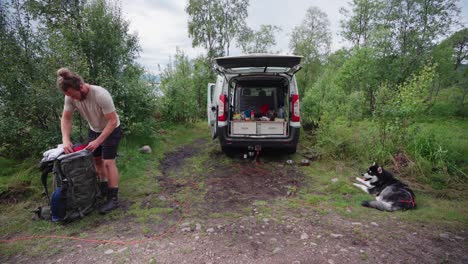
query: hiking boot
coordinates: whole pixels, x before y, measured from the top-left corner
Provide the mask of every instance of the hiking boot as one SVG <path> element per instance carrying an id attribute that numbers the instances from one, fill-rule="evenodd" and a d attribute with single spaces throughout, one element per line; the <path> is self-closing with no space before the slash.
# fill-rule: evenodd
<path id="1" fill-rule="evenodd" d="M 97 195 L 97 199 L 103 199 L 108 196 L 109 189 L 107 181 L 100 181 L 102 182 L 98 182 L 99 191 Z"/>
<path id="2" fill-rule="evenodd" d="M 120 204 L 119 205 L 118 197 L 117 192 L 118 194 L 118 188 L 109 188 L 109 191 L 107 197 L 107 202 L 103 205 L 100 207 L 99 211 L 101 214 L 105 214 L 115 209 L 119 208 Z"/>

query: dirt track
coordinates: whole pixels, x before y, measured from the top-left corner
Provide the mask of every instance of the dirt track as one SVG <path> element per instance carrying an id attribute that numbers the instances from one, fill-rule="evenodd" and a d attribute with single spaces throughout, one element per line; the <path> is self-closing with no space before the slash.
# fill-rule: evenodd
<path id="1" fill-rule="evenodd" d="M 392 215 L 376 218 L 364 216 L 357 218 L 347 219 L 332 210 L 297 201 L 290 203 L 296 193 L 306 182 L 299 166 L 285 164 L 288 156 L 262 156 L 259 163 L 241 159 L 239 154 L 227 157 L 206 140 L 199 140 L 169 153 L 161 162 L 161 175 L 155 175 L 154 179 L 162 189 L 160 193 L 148 195 L 140 206 L 151 209 L 155 204 L 166 203 L 174 209 L 167 219 L 149 226 L 152 234 L 143 236 L 131 228 L 131 216 L 123 217 L 117 224 L 122 233 L 112 233 L 110 240 L 131 241 L 149 239 L 133 245 L 96 244 L 77 241 L 67 242 L 56 255 L 33 260 L 39 263 L 198 263 L 468 263 L 467 230 L 450 230 L 442 226 L 427 226 L 410 222 L 402 222 Z M 30 262 L 32 258 L 24 256 L 16 256 L 5 261 L 9 263 Z M 156 236 L 165 232 L 165 236 L 160 239 Z"/>

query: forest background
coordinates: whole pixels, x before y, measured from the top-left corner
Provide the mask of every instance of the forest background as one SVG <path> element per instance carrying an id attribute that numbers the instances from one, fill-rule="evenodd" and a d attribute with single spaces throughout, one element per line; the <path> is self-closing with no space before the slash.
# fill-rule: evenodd
<path id="1" fill-rule="evenodd" d="M 412 181 L 438 189 L 461 188 L 466 187 L 468 166 L 467 119 L 468 67 L 465 63 L 468 55 L 468 29 L 461 25 L 459 1 L 452 0 L 351 0 L 341 10 L 341 36 L 350 46 L 332 52 L 330 25 L 327 15 L 317 7 L 309 7 L 303 20 L 290 34 L 290 53 L 303 56 L 301 71 L 297 75 L 300 94 L 303 137 L 312 138 L 302 142 L 300 148 L 311 149 L 323 160 L 343 160 L 365 165 L 374 160 L 392 167 L 410 177 Z M 0 168 L 0 192 L 6 192 L 19 183 L 31 184 L 31 173 L 18 175 L 18 171 L 36 164 L 42 152 L 61 143 L 60 121 L 64 97 L 55 87 L 57 68 L 66 66 L 80 74 L 87 82 L 105 87 L 112 94 L 127 138 L 140 142 L 157 139 L 160 131 L 174 124 L 191 124 L 206 119 L 206 100 L 207 84 L 214 81 L 213 58 L 228 55 L 233 46 L 245 53 L 275 53 L 276 35 L 282 28 L 272 25 L 262 25 L 259 30 L 251 29 L 246 23 L 249 0 L 189 0 L 185 10 L 189 16 L 188 27 L 193 46 L 205 48 L 206 54 L 191 59 L 181 49 L 177 49 L 169 64 L 162 67 L 159 78 L 147 74 L 136 61 L 141 50 L 137 35 L 129 33 L 129 21 L 124 20 L 120 5 L 108 0 L 47 0 L 0 0 Z M 87 129 L 86 122 L 75 116 L 73 139 L 83 141 Z"/>

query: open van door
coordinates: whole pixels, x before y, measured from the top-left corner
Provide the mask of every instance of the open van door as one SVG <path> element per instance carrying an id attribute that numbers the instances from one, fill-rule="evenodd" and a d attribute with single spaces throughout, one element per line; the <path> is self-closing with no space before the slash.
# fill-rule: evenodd
<path id="1" fill-rule="evenodd" d="M 301 69 L 300 62 L 302 58 L 301 56 L 289 55 L 265 54 L 258 55 L 250 54 L 251 55 L 232 56 L 215 58 L 215 70 L 220 73 L 227 74 L 241 74 L 264 73 L 284 73 L 290 75 L 292 75 Z"/>
<path id="2" fill-rule="evenodd" d="M 214 92 L 216 83 L 209 83 L 207 89 L 208 89 L 207 96 L 207 112 L 208 124 L 210 128 L 211 132 L 212 139 L 215 139 L 217 136 L 217 106 L 215 103 Z"/>

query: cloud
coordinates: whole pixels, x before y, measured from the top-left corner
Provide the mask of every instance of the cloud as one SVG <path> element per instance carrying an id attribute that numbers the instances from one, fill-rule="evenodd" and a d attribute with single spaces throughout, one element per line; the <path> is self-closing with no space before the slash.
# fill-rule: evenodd
<path id="1" fill-rule="evenodd" d="M 284 1 L 268 0 L 256 0 L 250 2 L 249 15 L 247 22 L 250 27 L 254 27 L 256 29 L 262 24 L 273 24 L 282 28 L 282 32 L 279 33 L 277 37 L 278 48 L 282 50 L 285 54 L 290 51 L 289 47 L 290 35 L 295 26 L 299 26 L 305 18 L 306 12 L 309 7 L 315 6 L 327 14 L 330 21 L 330 29 L 332 33 L 333 40 L 332 45 L 332 50 L 336 50 L 342 47 L 340 40 L 340 38 L 336 36 L 339 31 L 339 8 L 344 6 L 347 2 L 340 0 L 316 1 L 308 0 L 296 0 L 292 1 L 286 6 Z"/>
<path id="2" fill-rule="evenodd" d="M 164 0 L 138 0 L 138 2 L 143 2 L 139 4 L 141 4 L 151 9 L 155 8 L 156 9 L 164 9 L 168 11 L 169 12 L 177 12 L 180 10 L 180 6 L 184 8 L 184 4 L 186 4 L 182 1 Z M 132 1 L 133 5 L 134 4 L 138 3 L 136 1 Z"/>
<path id="3" fill-rule="evenodd" d="M 187 20 L 188 18 L 184 10 L 185 6 L 182 1 L 169 1 L 133 0 L 122 0 L 122 6 L 123 14 L 130 23 L 130 32 L 137 33 L 142 50 L 140 53 L 141 58 L 138 61 L 141 65 L 151 71 L 157 72 L 157 65 L 166 66 L 169 62 L 169 57 L 174 55 L 176 51 L 176 47 L 180 48 L 184 51 L 191 57 L 195 57 L 202 53 L 203 49 L 195 49 L 191 47 L 191 40 L 188 36 Z"/>
<path id="4" fill-rule="evenodd" d="M 183 50 L 188 56 L 192 58 L 205 53 L 203 48 L 192 48 L 191 40 L 188 36 L 188 29 L 187 25 L 188 17 L 185 11 L 187 1 L 156 0 L 122 0 L 122 9 L 125 16 L 130 22 L 130 30 L 138 33 L 142 50 L 139 62 L 145 67 L 156 72 L 158 64 L 165 66 L 169 61 L 169 57 L 174 55 L 177 47 Z M 341 0 L 318 1 L 306 0 L 296 0 L 286 6 L 285 2 L 281 0 L 256 0 L 250 2 L 247 21 L 248 26 L 258 30 L 261 24 L 268 24 L 280 26 L 282 30 L 277 36 L 277 45 L 274 49 L 279 50 L 283 53 L 289 53 L 289 45 L 290 35 L 294 27 L 300 25 L 305 16 L 307 8 L 315 5 L 328 14 L 331 24 L 333 35 L 332 51 L 341 47 L 336 34 L 339 28 L 338 9 L 346 3 Z M 240 55 L 240 49 L 233 43 L 230 55 Z"/>
<path id="5" fill-rule="evenodd" d="M 188 17 L 185 10 L 188 1 L 174 0 L 122 0 L 122 10 L 125 17 L 130 23 L 130 31 L 138 33 L 140 44 L 142 48 L 141 57 L 138 61 L 146 68 L 153 71 L 157 71 L 157 65 L 166 66 L 169 62 L 169 57 L 174 55 L 177 47 L 184 51 L 191 59 L 205 53 L 204 48 L 192 48 L 191 40 L 188 36 Z M 304 19 L 308 8 L 315 5 L 328 15 L 332 37 L 332 51 L 337 50 L 347 44 L 339 35 L 340 29 L 340 19 L 344 19 L 339 12 L 340 7 L 348 7 L 347 1 L 339 0 L 296 0 L 292 1 L 276 0 L 251 0 L 248 11 L 249 15 L 246 22 L 248 26 L 256 30 L 263 24 L 277 25 L 283 29 L 276 37 L 277 45 L 273 50 L 279 50 L 283 53 L 289 53 L 290 35 L 294 27 L 300 25 Z M 468 0 L 464 0 L 460 3 L 462 10 L 462 22 L 467 25 Z M 240 55 L 240 49 L 236 47 L 235 43 L 231 44 L 230 55 Z"/>

